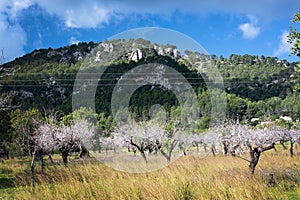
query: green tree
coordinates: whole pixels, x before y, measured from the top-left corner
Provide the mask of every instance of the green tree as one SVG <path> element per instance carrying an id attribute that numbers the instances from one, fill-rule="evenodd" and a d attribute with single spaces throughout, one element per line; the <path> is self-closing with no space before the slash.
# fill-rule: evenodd
<path id="1" fill-rule="evenodd" d="M 281 106 L 282 102 L 282 99 L 278 97 L 271 97 L 273 98 L 269 98 L 266 102 L 268 109 L 269 114 L 271 115 L 278 114 L 276 115 L 280 114 L 281 110 L 282 110 Z"/>
<path id="2" fill-rule="evenodd" d="M 1 142 L 5 141 L 10 142 L 12 138 L 11 137 L 11 125 L 9 113 L 7 110 L 0 110 L 0 142 Z"/>
<path id="3" fill-rule="evenodd" d="M 114 121 L 112 116 L 110 116 L 106 117 L 104 112 L 103 112 L 99 114 L 98 115 L 98 126 L 102 136 L 108 137 L 113 130 L 113 129 L 115 125 L 115 121 Z"/>
<path id="4" fill-rule="evenodd" d="M 298 55 L 296 56 L 300 57 L 300 34 L 297 30 L 292 27 L 290 27 L 290 32 L 288 36 L 288 42 L 292 44 L 291 50 L 291 54 L 294 55 Z M 293 19 L 293 23 L 296 23 L 300 21 L 300 11 L 296 14 L 295 15 Z"/>
<path id="5" fill-rule="evenodd" d="M 6 110 L 0 110 L 0 157 L 4 156 L 7 158 L 9 158 L 10 145 L 12 141 L 11 126 L 9 112 Z"/>
<path id="6" fill-rule="evenodd" d="M 231 94 L 227 94 L 226 97 L 227 98 L 228 114 L 226 115 L 230 116 L 228 117 L 234 120 L 238 120 L 236 119 L 242 120 L 242 117 L 246 114 L 247 108 L 247 100 L 244 99 L 236 96 L 237 95 Z"/>
<path id="7" fill-rule="evenodd" d="M 24 156 L 31 156 L 31 155 L 33 151 L 33 137 L 35 133 L 35 131 L 41 123 L 43 121 L 43 117 L 39 110 L 35 109 L 28 110 L 24 111 L 18 109 L 10 113 L 10 117 L 11 121 L 10 121 L 12 129 L 12 146 L 13 152 L 12 150 L 13 155 Z"/>
<path id="8" fill-rule="evenodd" d="M 69 114 L 64 116 L 61 118 L 61 122 L 66 125 L 78 120 L 84 120 L 82 119 L 89 121 L 87 122 L 94 124 L 92 125 L 97 125 L 98 121 L 98 117 L 97 113 L 95 113 L 92 109 L 84 107 L 79 108 L 81 109 L 76 110 Z"/>

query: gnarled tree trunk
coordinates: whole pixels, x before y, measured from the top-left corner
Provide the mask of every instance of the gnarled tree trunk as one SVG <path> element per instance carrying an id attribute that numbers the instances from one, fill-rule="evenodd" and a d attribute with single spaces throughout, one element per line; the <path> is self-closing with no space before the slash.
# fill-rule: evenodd
<path id="1" fill-rule="evenodd" d="M 249 148 L 250 156 L 250 162 L 249 169 L 252 175 L 253 173 L 254 175 L 255 169 L 256 167 L 260 158 L 262 152 L 263 153 L 265 151 L 275 148 L 275 143 L 273 143 L 268 146 L 263 148 L 256 147 L 252 148 L 253 147 L 249 144 L 247 144 L 248 148 Z"/>

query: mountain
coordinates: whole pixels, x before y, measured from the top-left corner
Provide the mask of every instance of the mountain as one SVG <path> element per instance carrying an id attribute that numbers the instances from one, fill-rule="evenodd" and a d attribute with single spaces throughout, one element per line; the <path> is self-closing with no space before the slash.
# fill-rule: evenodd
<path id="1" fill-rule="evenodd" d="M 224 89 L 227 93 L 228 109 L 228 116 L 234 118 L 249 119 L 255 117 L 267 117 L 287 114 L 299 119 L 300 109 L 297 102 L 299 87 L 299 68 L 298 63 L 292 63 L 272 57 L 245 55 L 232 55 L 228 58 L 206 55 L 196 52 L 187 51 L 181 52 L 173 45 L 168 45 L 155 44 L 142 39 L 130 39 L 128 40 L 119 40 L 105 41 L 98 43 L 80 43 L 56 49 L 49 48 L 36 50 L 15 60 L 0 66 L 0 90 L 1 98 L 0 105 L 2 109 L 13 109 L 18 108 L 25 110 L 32 108 L 58 110 L 66 114 L 72 111 L 72 94 L 74 94 L 74 85 L 77 73 L 83 69 L 93 71 L 96 66 L 105 66 L 105 70 L 97 83 L 95 102 L 102 102 L 96 105 L 96 111 L 111 115 L 111 96 L 114 88 L 123 75 L 140 66 L 149 63 L 158 63 L 173 68 L 189 82 L 197 95 L 202 115 L 207 117 L 211 107 L 209 97 L 210 93 L 207 83 L 212 82 L 212 88 L 219 88 L 218 83 L 211 79 L 224 80 Z M 130 110 L 134 113 L 136 118 L 142 118 L 152 105 L 157 104 L 163 105 L 167 111 L 179 104 L 175 94 L 157 81 L 153 86 L 146 85 L 137 89 L 133 94 L 130 101 Z M 214 65 L 218 70 L 215 75 L 207 65 Z"/>

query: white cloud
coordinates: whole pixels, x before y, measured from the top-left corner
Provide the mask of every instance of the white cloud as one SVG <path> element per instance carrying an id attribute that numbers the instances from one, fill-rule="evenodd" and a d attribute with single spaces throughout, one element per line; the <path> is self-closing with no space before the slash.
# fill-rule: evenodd
<path id="1" fill-rule="evenodd" d="M 281 35 L 280 36 L 280 41 L 278 47 L 274 52 L 274 55 L 277 56 L 283 55 L 285 54 L 289 54 L 291 46 L 291 45 L 292 44 L 288 43 L 288 39 L 287 37 L 289 33 L 288 31 L 283 31 Z"/>
<path id="2" fill-rule="evenodd" d="M 1 40 L 0 45 L 0 49 L 3 50 L 5 61 L 10 61 L 17 57 L 21 56 L 25 53 L 23 49 L 26 44 L 27 40 L 27 35 L 20 25 L 17 21 L 16 17 L 17 17 L 19 11 L 25 9 L 32 4 L 32 0 L 1 0 L 0 5 L 0 36 Z"/>
<path id="3" fill-rule="evenodd" d="M 109 23 L 111 19 L 114 15 L 114 10 L 117 9 L 106 6 L 104 2 L 98 1 L 80 1 L 76 0 L 71 4 L 65 0 L 66 1 L 56 0 L 49 1 L 47 0 L 41 0 L 36 3 L 49 13 L 57 16 L 62 19 L 66 27 L 71 28 L 98 28 L 104 25 Z"/>
<path id="4" fill-rule="evenodd" d="M 242 32 L 243 34 L 243 38 L 246 39 L 252 39 L 258 36 L 260 32 L 260 28 L 255 26 L 254 24 L 250 23 L 244 23 L 239 26 L 239 28 Z"/>
<path id="5" fill-rule="evenodd" d="M 255 16 L 251 15 L 247 15 L 247 17 L 250 22 L 244 23 L 240 25 L 239 26 L 239 30 L 242 31 L 242 37 L 245 39 L 253 39 L 259 35 L 260 33 L 260 27 L 257 26 L 258 20 Z"/>
<path id="6" fill-rule="evenodd" d="M 110 15 L 109 11 L 106 10 L 97 6 L 93 6 L 92 8 L 88 8 L 88 9 L 81 8 L 78 10 L 67 10 L 64 14 L 65 20 L 66 18 L 65 24 L 67 27 L 74 28 L 96 28 L 102 25 L 102 24 L 106 24 L 108 23 L 110 19 Z"/>
<path id="7" fill-rule="evenodd" d="M 12 6 L 10 10 L 10 15 L 11 13 L 12 17 L 16 17 L 16 16 L 20 10 L 26 9 L 27 8 L 33 4 L 32 0 L 12 0 L 11 2 Z"/>
<path id="8" fill-rule="evenodd" d="M 69 40 L 69 42 L 71 45 L 74 44 L 78 44 L 80 41 L 76 39 L 76 38 L 72 36 Z"/>
<path id="9" fill-rule="evenodd" d="M 27 39 L 26 33 L 24 31 L 20 26 L 19 24 L 15 24 L 13 25 L 9 24 L 6 20 L 6 16 L 2 14 L 0 16 L 0 39 L 1 37 L 0 47 L 1 51 L 3 49 L 4 56 L 6 60 L 4 61 L 9 61 L 24 54 L 23 47 L 25 46 Z"/>

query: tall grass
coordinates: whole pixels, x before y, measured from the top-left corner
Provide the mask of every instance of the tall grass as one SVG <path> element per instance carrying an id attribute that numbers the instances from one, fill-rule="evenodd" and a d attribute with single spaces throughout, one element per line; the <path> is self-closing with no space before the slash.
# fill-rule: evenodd
<path id="1" fill-rule="evenodd" d="M 37 167 L 36 182 L 36 188 L 31 188 L 29 176 L 29 161 L 21 161 L 15 160 L 0 164 L 0 169 L 4 169 L 14 176 L 14 186 L 8 187 L 0 190 L 0 196 L 4 199 L 117 199 L 251 199 L 255 200 L 260 199 L 300 199 L 300 160 L 298 156 L 291 158 L 283 153 L 268 152 L 263 154 L 254 176 L 250 175 L 248 171 L 248 163 L 238 158 L 227 156 L 199 158 L 190 156 L 182 157 L 166 168 L 152 172 L 146 173 L 134 174 L 117 171 L 98 162 L 74 163 L 71 162 L 69 167 L 65 168 L 57 164 L 55 169 L 49 163 L 44 171 Z M 274 173 L 274 184 L 269 185 L 268 174 Z"/>

